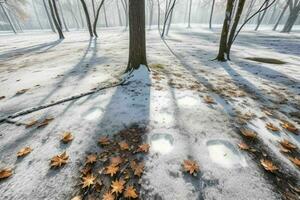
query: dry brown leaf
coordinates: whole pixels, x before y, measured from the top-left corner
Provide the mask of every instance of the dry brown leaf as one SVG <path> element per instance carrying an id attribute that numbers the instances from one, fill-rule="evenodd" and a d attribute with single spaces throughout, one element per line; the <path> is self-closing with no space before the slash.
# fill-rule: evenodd
<path id="1" fill-rule="evenodd" d="M 210 104 L 214 104 L 215 102 L 213 98 L 209 96 L 206 96 L 203 98 L 206 103 Z"/>
<path id="2" fill-rule="evenodd" d="M 121 150 L 129 150 L 129 146 L 127 142 L 123 141 L 122 141 L 118 143 L 119 145 Z"/>
<path id="3" fill-rule="evenodd" d="M 245 143 L 242 142 L 238 144 L 239 148 L 242 150 L 248 150 L 251 148 Z"/>
<path id="4" fill-rule="evenodd" d="M 106 192 L 103 196 L 103 199 L 101 200 L 115 200 L 115 197 L 111 191 Z"/>
<path id="5" fill-rule="evenodd" d="M 107 137 L 101 137 L 98 142 L 99 142 L 99 144 L 103 146 L 106 145 L 110 144 L 110 139 Z"/>
<path id="6" fill-rule="evenodd" d="M 34 119 L 32 119 L 32 120 L 26 123 L 25 127 L 28 128 L 29 128 L 35 125 L 35 123 L 36 125 L 38 121 Z"/>
<path id="7" fill-rule="evenodd" d="M 33 150 L 29 147 L 26 147 L 22 148 L 22 149 L 18 151 L 17 156 L 17 157 L 21 157 L 25 156 L 31 152 Z"/>
<path id="8" fill-rule="evenodd" d="M 144 170 L 144 164 L 143 162 L 139 163 L 136 163 L 136 161 L 131 161 L 130 164 L 131 167 L 134 172 L 134 176 L 135 175 L 139 177 L 141 176 Z"/>
<path id="9" fill-rule="evenodd" d="M 95 177 L 91 174 L 89 174 L 87 175 L 83 177 L 82 176 L 82 181 L 81 185 L 82 183 L 82 188 L 88 188 L 94 185 L 96 181 L 95 182 L 96 178 L 97 177 Z"/>
<path id="10" fill-rule="evenodd" d="M 18 91 L 17 90 L 16 95 L 20 95 L 23 94 L 29 90 L 30 89 L 23 89 Z"/>
<path id="11" fill-rule="evenodd" d="M 82 197 L 80 196 L 76 196 L 71 199 L 72 200 L 82 200 Z"/>
<path id="12" fill-rule="evenodd" d="M 188 173 L 196 175 L 199 170 L 199 166 L 195 161 L 191 160 L 184 160 L 183 167 L 185 172 L 189 172 Z"/>
<path id="13" fill-rule="evenodd" d="M 110 174 L 111 177 L 115 175 L 119 170 L 119 167 L 113 164 L 112 164 L 107 167 L 106 168 L 105 174 Z"/>
<path id="14" fill-rule="evenodd" d="M 298 167 L 300 167 L 300 159 L 296 157 L 295 158 L 289 157 L 290 161 L 294 163 L 292 164 L 294 164 Z"/>
<path id="15" fill-rule="evenodd" d="M 290 153 L 291 151 L 290 150 L 285 148 L 281 146 L 280 147 L 280 151 L 283 153 Z"/>
<path id="16" fill-rule="evenodd" d="M 74 138 L 74 137 L 71 132 L 64 132 L 62 136 L 61 142 L 62 140 L 63 143 L 67 143 L 73 140 Z"/>
<path id="17" fill-rule="evenodd" d="M 143 144 L 141 145 L 140 145 L 137 151 L 139 152 L 143 152 L 147 153 L 149 151 L 150 145 L 148 144 Z"/>
<path id="18" fill-rule="evenodd" d="M 257 134 L 252 130 L 244 128 L 241 128 L 240 130 L 241 132 L 245 137 L 253 139 L 257 137 Z"/>
<path id="19" fill-rule="evenodd" d="M 91 154 L 87 156 L 85 164 L 94 164 L 97 160 L 97 155 L 95 154 Z"/>
<path id="20" fill-rule="evenodd" d="M 64 153 L 54 156 L 51 160 L 51 164 L 50 162 L 51 167 L 60 167 L 64 165 L 68 162 L 69 157 L 66 153 L 65 151 Z"/>
<path id="21" fill-rule="evenodd" d="M 279 142 L 283 148 L 290 150 L 293 150 L 297 148 L 296 145 L 295 145 L 289 141 L 285 139 Z"/>
<path id="22" fill-rule="evenodd" d="M 272 172 L 272 173 L 278 170 L 278 167 L 273 164 L 272 161 L 264 159 L 261 159 L 260 161 L 262 166 L 263 166 L 265 170 Z"/>
<path id="23" fill-rule="evenodd" d="M 280 129 L 270 122 L 266 124 L 266 128 L 273 131 L 279 131 Z"/>
<path id="24" fill-rule="evenodd" d="M 119 156 L 115 156 L 117 157 L 111 157 L 110 160 L 110 164 L 117 166 L 118 165 L 122 163 L 123 161 L 123 159 Z"/>
<path id="25" fill-rule="evenodd" d="M 10 168 L 3 168 L 5 169 L 0 169 L 0 180 L 3 179 L 10 177 L 13 173 L 13 170 Z"/>
<path id="26" fill-rule="evenodd" d="M 42 122 L 38 124 L 37 128 L 41 128 L 47 126 L 50 122 L 54 120 L 54 118 L 50 117 L 46 117 L 48 118 L 45 118 Z"/>
<path id="27" fill-rule="evenodd" d="M 290 132 L 295 133 L 293 134 L 298 134 L 298 129 L 292 124 L 288 122 L 285 122 L 280 124 L 282 127 Z"/>
<path id="28" fill-rule="evenodd" d="M 134 199 L 138 197 L 137 192 L 136 194 L 136 189 L 132 186 L 127 186 L 124 192 L 124 197 L 127 198 L 132 199 L 130 198 Z"/>
<path id="29" fill-rule="evenodd" d="M 112 186 L 112 193 L 117 193 L 115 194 L 121 193 L 123 192 L 125 181 L 123 180 L 115 180 L 117 181 L 112 181 L 111 188 Z"/>
<path id="30" fill-rule="evenodd" d="M 268 116 L 273 116 L 273 115 L 272 111 L 265 109 L 261 111 L 263 112 L 263 113 Z"/>
<path id="31" fill-rule="evenodd" d="M 3 96 L 0 96 L 0 100 L 5 99 L 7 97 Z"/>

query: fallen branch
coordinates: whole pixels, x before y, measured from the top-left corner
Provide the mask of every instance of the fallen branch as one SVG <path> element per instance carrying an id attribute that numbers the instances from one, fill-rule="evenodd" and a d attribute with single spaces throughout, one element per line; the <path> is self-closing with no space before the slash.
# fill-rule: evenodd
<path id="1" fill-rule="evenodd" d="M 123 85 L 127 85 L 126 80 L 128 79 L 124 79 L 118 83 L 112 85 L 108 85 L 103 87 L 100 87 L 88 92 L 79 94 L 74 96 L 69 97 L 64 99 L 58 100 L 58 101 L 43 105 L 35 107 L 30 108 L 13 114 L 8 116 L 1 119 L 0 118 L 0 123 L 4 123 L 4 122 L 12 124 L 21 125 L 23 124 L 12 120 L 11 119 L 28 114 L 47 108 L 63 103 L 77 99 L 99 92 L 99 91 Z"/>

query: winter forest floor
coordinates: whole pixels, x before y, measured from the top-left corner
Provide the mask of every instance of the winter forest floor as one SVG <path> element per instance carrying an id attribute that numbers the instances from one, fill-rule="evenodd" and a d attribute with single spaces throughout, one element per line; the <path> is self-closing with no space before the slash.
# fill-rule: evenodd
<path id="1" fill-rule="evenodd" d="M 105 89 L 89 95 L 5 121 L 0 124 L 0 168 L 11 167 L 14 171 L 12 176 L 0 182 L 0 199 L 70 199 L 78 194 L 80 179 L 79 171 L 87 155 L 99 151 L 98 140 L 101 136 L 110 136 L 134 124 L 146 128 L 146 132 L 142 137 L 144 143 L 150 144 L 150 152 L 144 157 L 145 169 L 139 182 L 141 186 L 139 190 L 141 199 L 173 200 L 232 199 L 299 199 L 300 183 L 300 168 L 289 159 L 300 156 L 300 140 L 299 131 L 294 133 L 288 131 L 279 124 L 286 120 L 300 129 L 300 33 L 282 34 L 269 31 L 246 31 L 241 34 L 234 46 L 230 62 L 211 61 L 216 57 L 219 39 L 219 28 L 213 31 L 195 26 L 191 29 L 176 27 L 164 41 L 160 39 L 157 30 L 147 31 L 147 55 L 151 74 L 146 73 L 143 67 L 134 75 L 138 76 L 127 84 Z M 41 33 L 0 36 L 0 120 L 6 117 L 30 108 L 48 104 L 104 86 L 119 82 L 127 64 L 128 48 L 128 33 L 119 28 L 102 30 L 99 38 L 90 40 L 87 32 L 66 33 L 66 39 L 60 42 L 55 34 Z M 65 151 L 69 156 L 69 162 L 63 167 L 57 170 L 50 169 L 49 162 L 52 157 Z M 182 164 L 185 159 L 196 160 L 200 167 L 200 171 L 197 176 L 190 176 L 182 171 Z M 26 127 L 27 123 L 33 120 L 42 120 L 48 117 L 54 118 L 48 125 L 40 128 L 35 126 Z M 279 141 L 286 139 L 298 147 L 290 153 L 283 153 Z M 261 164 L 260 159 L 271 160 L 279 169 L 272 173 L 265 170 Z M 75 139 L 67 145 L 60 142 L 61 134 L 66 131 L 71 131 Z M 252 61 L 253 57 L 279 59 L 283 64 L 274 64 Z M 29 146 L 34 150 L 22 159 L 16 157 L 16 153 L 25 146 Z M 242 127 L 257 132 L 257 138 L 246 138 L 241 131 Z M 273 131 L 265 127 L 270 121 L 279 131 Z M 242 142 L 248 145 L 250 149 L 242 150 L 237 146 Z"/>

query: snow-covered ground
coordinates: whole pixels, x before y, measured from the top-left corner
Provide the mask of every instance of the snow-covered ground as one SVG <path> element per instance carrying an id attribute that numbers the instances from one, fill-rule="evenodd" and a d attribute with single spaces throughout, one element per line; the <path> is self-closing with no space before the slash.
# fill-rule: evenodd
<path id="1" fill-rule="evenodd" d="M 238 130 L 241 125 L 237 121 L 242 116 L 253 114 L 245 125 L 258 133 L 258 141 L 252 146 L 263 152 L 262 156 L 273 160 L 280 169 L 279 176 L 294 177 L 294 181 L 287 180 L 283 182 L 299 188 L 300 180 L 299 168 L 295 167 L 285 155 L 280 152 L 278 141 L 286 138 L 300 148 L 300 136 L 282 130 L 273 133 L 264 127 L 268 121 L 279 127 L 280 119 L 288 120 L 300 129 L 300 33 L 282 34 L 265 30 L 260 32 L 248 31 L 241 33 L 232 49 L 232 61 L 224 63 L 213 61 L 217 54 L 220 28 L 212 30 L 194 25 L 192 29 L 175 27 L 165 41 L 160 40 L 157 30 L 147 31 L 147 51 L 151 74 L 144 74 L 144 81 L 131 81 L 129 85 L 115 87 L 13 119 L 19 123 L 26 123 L 33 119 L 41 119 L 51 116 L 55 119 L 45 128 L 30 128 L 20 125 L 5 123 L 0 123 L 0 167 L 13 167 L 14 173 L 12 177 L 0 182 L 0 199 L 71 199 L 77 189 L 79 165 L 84 161 L 86 154 L 97 151 L 97 140 L 102 135 L 113 134 L 133 123 L 149 127 L 146 140 L 151 146 L 142 180 L 142 199 L 184 200 L 209 199 L 280 199 L 283 194 L 273 176 L 263 170 L 259 162 L 260 158 L 239 149 L 237 145 L 243 138 Z M 118 81 L 126 66 L 128 51 L 128 33 L 119 28 L 102 30 L 99 38 L 90 40 L 87 32 L 77 32 L 67 33 L 64 41 L 58 41 L 56 35 L 48 33 L 21 34 L 16 36 L 0 36 L 0 96 L 5 96 L 0 102 L 0 119 L 18 112 L 92 90 L 97 87 Z M 50 170 L 49 161 L 51 157 L 66 150 L 70 157 L 70 162 L 59 170 Z M 193 159 L 199 163 L 201 173 L 194 178 L 181 172 L 183 159 Z M 248 57 L 260 57 L 275 58 L 287 63 L 281 65 L 261 63 L 244 59 Z M 71 131 L 75 137 L 74 141 L 68 145 L 60 144 L 61 133 Z M 27 145 L 34 149 L 30 154 L 22 159 L 16 159 L 16 152 Z M 205 103 L 205 96 L 211 96 L 216 104 Z M 273 111 L 273 116 L 265 115 L 264 110 Z M 23 94 L 15 94 L 22 89 L 30 89 Z"/>

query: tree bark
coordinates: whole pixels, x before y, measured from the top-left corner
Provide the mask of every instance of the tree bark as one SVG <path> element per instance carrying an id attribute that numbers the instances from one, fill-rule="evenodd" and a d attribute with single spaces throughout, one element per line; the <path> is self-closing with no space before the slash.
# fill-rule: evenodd
<path id="1" fill-rule="evenodd" d="M 146 52 L 146 45 L 145 24 L 145 0 L 129 0 L 129 35 L 130 39 L 129 50 L 129 57 L 126 72 L 128 72 L 139 68 L 140 65 L 147 65 Z"/>
<path id="2" fill-rule="evenodd" d="M 212 27 L 212 21 L 214 9 L 215 4 L 215 0 L 213 0 L 212 3 L 212 5 L 210 15 L 209 25 L 209 29 L 213 28 Z"/>
<path id="3" fill-rule="evenodd" d="M 276 23 L 275 24 L 273 28 L 273 30 L 274 32 L 277 28 L 279 24 L 287 9 L 289 5 L 289 2 L 292 0 L 287 0 L 287 2 L 282 11 L 280 14 L 279 18 L 278 18 Z"/>
<path id="4" fill-rule="evenodd" d="M 258 18 L 257 25 L 255 29 L 255 31 L 257 31 L 261 24 L 266 14 L 267 10 L 268 9 L 265 9 L 263 12 L 262 16 L 261 13 L 259 13 Z M 268 7 L 269 3 L 269 1 L 267 1 L 265 5 L 266 8 Z"/>
<path id="5" fill-rule="evenodd" d="M 228 35 L 231 19 L 232 12 L 234 3 L 234 0 L 227 0 L 227 3 L 225 17 L 223 24 L 223 25 L 220 42 L 219 48 L 219 52 L 217 58 L 215 58 L 219 61 L 226 61 L 225 56 L 225 54 L 227 50 L 227 41 Z"/>
<path id="6" fill-rule="evenodd" d="M 60 2 L 61 1 L 58 1 L 59 9 L 61 13 L 63 23 L 66 31 L 69 32 L 69 30 L 66 23 L 63 11 L 62 6 Z"/>
<path id="7" fill-rule="evenodd" d="M 57 16 L 55 16 L 54 6 L 53 7 L 52 2 L 53 4 L 55 3 L 54 1 L 56 0 L 48 0 L 50 8 L 51 15 L 55 26 L 59 35 L 60 40 L 61 39 L 64 39 L 64 37 L 61 27 L 58 22 L 57 20 Z"/>
<path id="8" fill-rule="evenodd" d="M 106 27 L 108 27 L 107 13 L 106 12 L 105 4 L 103 4 L 103 8 L 105 21 Z"/>
<path id="9" fill-rule="evenodd" d="M 83 8 L 84 10 L 84 11 L 86 18 L 87 26 L 89 31 L 90 37 L 93 37 L 93 34 L 91 22 L 88 10 L 86 4 L 84 0 L 80 0 Z"/>
<path id="10" fill-rule="evenodd" d="M 50 16 L 46 2 L 46 0 L 43 0 L 43 3 L 46 13 L 50 27 L 53 32 L 56 32 L 51 18 Z"/>
<path id="11" fill-rule="evenodd" d="M 104 4 L 104 1 L 106 0 L 102 0 L 96 12 L 96 14 L 93 26 L 94 35 L 97 37 L 98 37 L 97 30 L 97 24 L 100 12 L 101 9 Z"/>
<path id="12" fill-rule="evenodd" d="M 290 8 L 290 13 L 286 22 L 282 31 L 282 32 L 287 33 L 289 33 L 292 29 L 292 28 L 297 20 L 298 16 L 300 12 L 300 0 L 296 0 L 292 3 L 290 0 L 289 4 Z"/>
<path id="13" fill-rule="evenodd" d="M 173 16 L 173 13 L 174 9 L 172 9 L 170 16 L 169 23 L 168 21 L 168 26 L 166 32 L 167 37 L 168 36 L 171 25 Z"/>
<path id="14" fill-rule="evenodd" d="M 191 28 L 191 18 L 192 6 L 192 2 L 194 1 L 190 0 L 189 3 L 189 8 L 188 21 L 188 28 Z"/>

